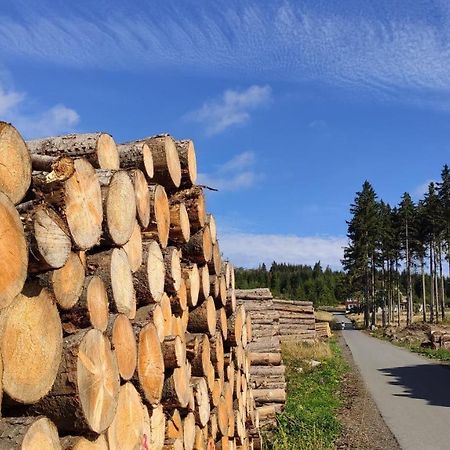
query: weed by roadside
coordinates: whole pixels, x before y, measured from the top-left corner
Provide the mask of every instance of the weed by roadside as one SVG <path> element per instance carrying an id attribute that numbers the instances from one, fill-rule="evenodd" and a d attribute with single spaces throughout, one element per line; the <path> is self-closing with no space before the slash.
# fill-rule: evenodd
<path id="1" fill-rule="evenodd" d="M 338 412 L 342 401 L 338 394 L 341 381 L 348 368 L 337 342 L 331 339 L 330 343 L 321 342 L 311 345 L 300 343 L 285 345 L 283 349 L 283 358 L 286 365 L 286 378 L 288 384 L 286 410 L 278 416 L 278 426 L 276 431 L 267 442 L 267 449 L 274 450 L 320 450 L 331 449 L 341 430 L 341 425 L 338 419 Z M 312 368 L 311 360 L 319 361 L 320 365 Z"/>

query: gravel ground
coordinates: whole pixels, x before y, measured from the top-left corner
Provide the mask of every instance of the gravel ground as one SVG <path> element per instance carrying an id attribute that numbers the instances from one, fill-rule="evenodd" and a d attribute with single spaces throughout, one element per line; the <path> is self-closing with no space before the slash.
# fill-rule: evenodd
<path id="1" fill-rule="evenodd" d="M 375 403 L 369 394 L 361 377 L 360 373 L 353 360 L 351 352 L 339 331 L 335 331 L 344 356 L 349 364 L 351 369 L 342 384 L 341 393 L 344 399 L 344 405 L 340 411 L 339 416 L 343 426 L 343 432 L 336 444 L 336 449 L 386 450 L 395 450 L 400 449 L 399 444 L 381 416 Z"/>

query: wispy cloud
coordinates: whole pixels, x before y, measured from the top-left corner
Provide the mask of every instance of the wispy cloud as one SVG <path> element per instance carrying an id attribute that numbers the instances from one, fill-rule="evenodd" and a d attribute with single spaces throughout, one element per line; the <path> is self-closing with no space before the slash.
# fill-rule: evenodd
<path id="1" fill-rule="evenodd" d="M 417 200 L 422 199 L 424 196 L 428 191 L 429 184 L 432 182 L 436 183 L 436 180 L 430 179 L 419 185 L 414 189 L 412 193 L 413 197 Z"/>
<path id="2" fill-rule="evenodd" d="M 338 236 L 329 236 L 325 237 L 315 236 L 303 236 L 275 234 L 258 234 L 239 232 L 221 233 L 220 245 L 225 257 L 229 258 L 236 265 L 247 267 L 254 267 L 263 262 L 269 265 L 272 261 L 300 264 L 307 264 L 311 265 L 320 260 L 322 264 L 338 269 L 342 266 L 340 262 L 343 256 L 343 248 L 347 243 L 346 238 Z"/>
<path id="3" fill-rule="evenodd" d="M 235 191 L 251 187 L 264 176 L 256 171 L 256 160 L 254 152 L 247 151 L 237 155 L 217 168 L 216 170 L 211 173 L 199 173 L 198 178 L 198 183 L 201 184 L 218 189 L 220 191 Z"/>
<path id="4" fill-rule="evenodd" d="M 5 89 L 0 84 L 0 119 L 7 121 L 12 122 L 25 138 L 32 138 L 45 136 L 72 131 L 79 121 L 79 116 L 76 111 L 61 104 L 56 105 L 47 109 L 29 112 L 29 101 L 25 93 L 17 91 L 13 89 Z"/>
<path id="5" fill-rule="evenodd" d="M 426 91 L 439 93 L 431 104 L 450 103 L 450 17 L 447 1 L 410 2 L 407 9 L 388 0 L 378 0 L 376 9 L 367 1 L 362 9 L 359 1 L 337 2 L 295 2 L 291 0 L 277 0 L 270 2 L 224 0 L 200 6 L 197 2 L 155 1 L 157 6 L 137 0 L 123 5 L 117 2 L 112 9 L 108 2 L 89 2 L 89 13 L 80 13 L 84 9 L 64 6 L 58 10 L 50 0 L 44 0 L 38 4 L 5 0 L 18 15 L 0 16 L 0 52 L 3 56 L 27 58 L 77 67 L 118 68 L 136 70 L 145 67 L 180 67 L 189 72 L 212 72 L 240 77 L 258 75 L 267 80 L 309 81 L 314 80 L 376 94 L 377 99 L 387 99 L 421 103 L 421 98 L 411 95 Z M 217 130 L 227 126 L 225 120 L 217 124 Z M 231 115 L 231 123 L 242 120 Z"/>
<path id="6" fill-rule="evenodd" d="M 271 88 L 267 85 L 263 86 L 253 85 L 244 90 L 226 90 L 220 98 L 205 102 L 200 108 L 189 113 L 185 116 L 189 120 L 199 123 L 204 126 L 208 135 L 212 135 L 220 133 L 233 126 L 246 124 L 250 119 L 250 112 L 268 103 L 271 97 Z"/>

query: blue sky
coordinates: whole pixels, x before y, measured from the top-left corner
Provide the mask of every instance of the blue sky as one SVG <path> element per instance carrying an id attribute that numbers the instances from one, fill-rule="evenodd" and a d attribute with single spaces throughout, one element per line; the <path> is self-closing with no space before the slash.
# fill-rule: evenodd
<path id="1" fill-rule="evenodd" d="M 442 165 L 447 162 L 450 143 L 450 5 L 447 1 L 321 0 L 295 1 L 119 1 L 3 0 L 0 6 L 0 118 L 12 121 L 27 138 L 74 131 L 106 130 L 119 142 L 166 131 L 178 138 L 192 137 L 196 146 L 201 182 L 219 188 L 219 193 L 208 193 L 208 207 L 217 216 L 223 253 L 239 265 L 252 266 L 272 260 L 312 264 L 316 259 L 338 268 L 345 237 L 349 204 L 365 179 L 370 180 L 381 197 L 394 204 L 405 190 L 418 198 L 428 181 L 438 178 Z"/>

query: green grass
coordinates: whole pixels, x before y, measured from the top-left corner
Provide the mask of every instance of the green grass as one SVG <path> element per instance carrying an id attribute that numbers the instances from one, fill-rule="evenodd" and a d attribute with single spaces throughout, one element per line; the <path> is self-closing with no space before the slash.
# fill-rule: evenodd
<path id="1" fill-rule="evenodd" d="M 341 381 L 348 368 L 337 343 L 331 339 L 330 346 L 326 348 L 322 347 L 329 344 L 318 343 L 316 348 L 299 344 L 292 345 L 283 349 L 283 358 L 287 368 L 286 376 L 288 385 L 286 410 L 278 416 L 278 426 L 276 431 L 267 442 L 267 449 L 274 450 L 321 450 L 333 448 L 333 444 L 341 431 L 341 425 L 338 419 L 338 410 L 342 404 L 338 393 Z M 313 358 L 322 362 L 320 366 L 311 369 L 304 361 L 307 354 L 307 358 Z M 303 372 L 298 372 L 297 367 L 303 367 Z"/>
<path id="2" fill-rule="evenodd" d="M 434 359 L 442 361 L 450 361 L 450 350 L 441 348 L 437 349 L 427 348 L 420 347 L 420 345 L 406 345 L 405 347 L 409 349 L 413 352 L 424 355 L 431 359 Z"/>

